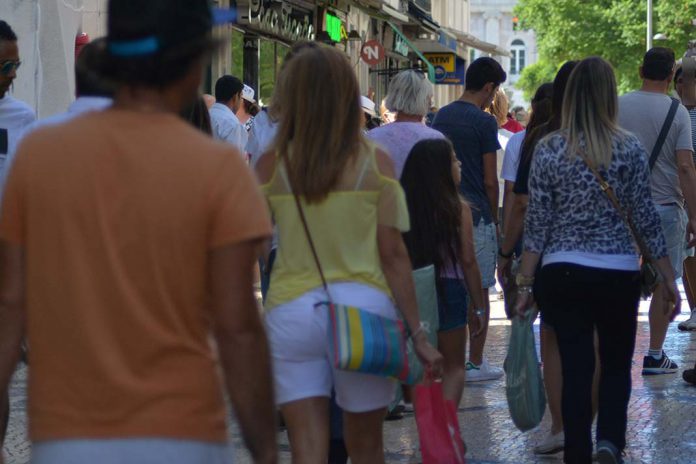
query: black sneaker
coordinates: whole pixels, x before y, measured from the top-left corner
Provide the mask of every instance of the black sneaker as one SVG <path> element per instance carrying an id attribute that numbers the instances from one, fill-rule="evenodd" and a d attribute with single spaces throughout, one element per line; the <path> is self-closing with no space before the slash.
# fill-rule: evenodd
<path id="1" fill-rule="evenodd" d="M 689 369 L 684 371 L 683 374 L 683 379 L 687 382 L 691 384 L 696 385 L 696 365 L 693 369 Z"/>
<path id="2" fill-rule="evenodd" d="M 621 453 L 610 441 L 602 440 L 597 443 L 596 461 L 600 464 L 620 464 L 624 463 Z"/>
<path id="3" fill-rule="evenodd" d="M 658 361 L 649 355 L 644 357 L 642 375 L 655 375 L 676 373 L 678 370 L 678 365 L 669 359 L 663 351 L 662 356 Z"/>

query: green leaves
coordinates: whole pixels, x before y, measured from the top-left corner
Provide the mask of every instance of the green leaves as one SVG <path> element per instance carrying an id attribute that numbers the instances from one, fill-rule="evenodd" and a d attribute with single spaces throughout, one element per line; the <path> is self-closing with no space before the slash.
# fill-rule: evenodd
<path id="1" fill-rule="evenodd" d="M 531 101 L 538 87 L 544 83 L 549 82 L 553 82 L 558 67 L 543 59 L 534 64 L 524 68 L 520 77 L 516 84 L 516 87 L 522 90 L 526 101 Z"/>
<path id="2" fill-rule="evenodd" d="M 566 61 L 596 55 L 606 59 L 615 67 L 620 93 L 633 90 L 640 86 L 638 71 L 646 46 L 646 0 L 520 0 L 515 10 L 525 28 L 534 29 L 537 35 L 538 49 L 541 61 L 558 66 Z M 692 24 L 692 19 L 696 19 L 696 0 L 654 0 L 654 33 L 665 33 L 670 40 L 654 42 L 655 45 L 672 47 L 679 58 L 684 52 L 689 39 L 696 39 L 696 28 Z M 530 86 L 533 77 L 537 71 L 530 70 Z"/>

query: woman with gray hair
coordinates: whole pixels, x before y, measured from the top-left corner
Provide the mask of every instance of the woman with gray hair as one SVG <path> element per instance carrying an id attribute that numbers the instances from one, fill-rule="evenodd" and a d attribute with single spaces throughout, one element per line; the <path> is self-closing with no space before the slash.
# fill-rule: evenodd
<path id="1" fill-rule="evenodd" d="M 385 102 L 386 110 L 396 114 L 394 122 L 371 130 L 367 133 L 367 137 L 382 147 L 391 157 L 394 163 L 397 178 L 401 177 L 402 171 L 410 151 L 417 142 L 428 139 L 445 139 L 444 135 L 440 132 L 430 128 L 424 124 L 424 118 L 431 106 L 434 92 L 433 86 L 422 72 L 418 70 L 407 70 L 399 73 L 392 79 Z"/>

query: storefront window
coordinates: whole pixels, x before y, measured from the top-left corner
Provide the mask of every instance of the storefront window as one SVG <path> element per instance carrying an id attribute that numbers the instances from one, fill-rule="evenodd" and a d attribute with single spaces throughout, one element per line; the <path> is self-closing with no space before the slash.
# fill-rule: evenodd
<path id="1" fill-rule="evenodd" d="M 231 36 L 231 44 L 232 62 L 230 74 L 241 79 L 243 78 L 243 42 L 244 35 L 241 31 L 233 30 Z"/>
<path id="2" fill-rule="evenodd" d="M 259 75 L 260 83 L 260 97 L 262 104 L 267 105 L 269 104 L 274 90 L 276 78 L 285 56 L 289 50 L 289 47 L 281 43 L 275 41 L 262 39 L 260 42 L 260 71 Z"/>
<path id="3" fill-rule="evenodd" d="M 259 68 L 259 81 L 260 89 L 257 97 L 263 105 L 269 105 L 275 85 L 276 78 L 286 54 L 287 54 L 290 48 L 282 43 L 269 39 L 261 38 L 259 45 L 260 49 Z M 242 79 L 244 75 L 243 51 L 244 41 L 244 35 L 241 31 L 233 30 L 231 37 L 231 52 L 232 56 L 230 74 Z"/>

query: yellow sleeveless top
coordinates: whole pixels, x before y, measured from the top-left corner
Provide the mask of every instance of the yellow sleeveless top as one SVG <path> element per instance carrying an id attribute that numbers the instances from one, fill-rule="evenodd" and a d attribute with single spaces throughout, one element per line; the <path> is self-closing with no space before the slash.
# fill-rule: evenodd
<path id="1" fill-rule="evenodd" d="M 372 286 L 392 296 L 381 267 L 377 241 L 377 225 L 393 226 L 402 232 L 409 230 L 409 217 L 403 190 L 396 180 L 384 176 L 379 172 L 374 145 L 367 144 L 362 153 L 346 166 L 345 172 L 332 192 L 320 203 L 307 204 L 302 198 L 302 206 L 327 282 L 356 282 Z M 306 235 L 300 219 L 284 165 L 278 160 L 272 179 L 262 187 L 277 227 L 278 245 L 275 262 L 272 270 L 270 287 L 265 304 L 267 310 L 296 299 L 308 291 L 321 286 L 321 279 L 312 256 Z"/>

